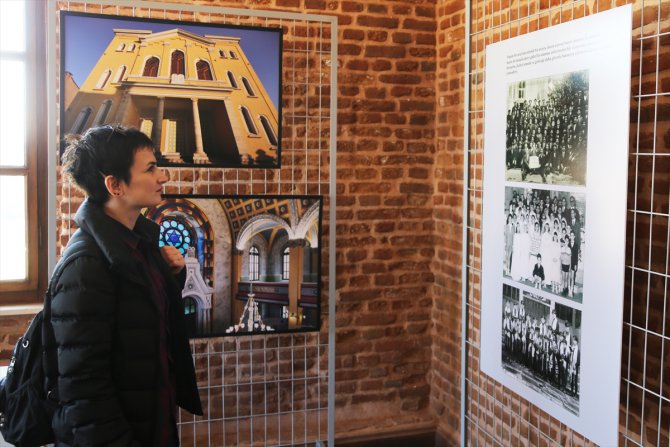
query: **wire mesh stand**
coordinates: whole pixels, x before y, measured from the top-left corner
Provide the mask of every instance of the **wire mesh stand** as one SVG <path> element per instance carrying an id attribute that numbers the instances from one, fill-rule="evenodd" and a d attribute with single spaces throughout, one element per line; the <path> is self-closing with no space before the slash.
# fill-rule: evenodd
<path id="1" fill-rule="evenodd" d="M 255 294 L 250 291 L 238 324 L 234 325 L 226 329 L 226 333 L 247 332 L 273 332 L 274 330 L 272 327 L 263 323 L 257 304 L 254 298 Z"/>

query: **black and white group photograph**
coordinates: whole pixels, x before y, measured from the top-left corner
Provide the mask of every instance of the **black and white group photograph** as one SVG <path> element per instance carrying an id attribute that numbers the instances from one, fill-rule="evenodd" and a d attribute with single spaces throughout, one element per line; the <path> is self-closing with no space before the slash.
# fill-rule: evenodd
<path id="1" fill-rule="evenodd" d="M 511 83 L 508 88 L 506 126 L 506 181 L 567 185 L 586 185 L 586 164 L 588 125 L 589 82 L 588 71 L 573 72 Z"/>
<path id="2" fill-rule="evenodd" d="M 585 194 L 525 188 L 505 187 L 505 211 L 503 274 L 507 278 L 543 291 L 581 303 L 583 299 L 584 265 L 582 257 L 585 245 Z"/>
<path id="3" fill-rule="evenodd" d="M 510 285 L 503 284 L 502 345 L 502 365 L 505 371 L 518 379 L 548 399 L 562 406 L 573 414 L 579 415 L 581 336 L 581 311 L 551 301 L 534 294 L 522 291 Z"/>

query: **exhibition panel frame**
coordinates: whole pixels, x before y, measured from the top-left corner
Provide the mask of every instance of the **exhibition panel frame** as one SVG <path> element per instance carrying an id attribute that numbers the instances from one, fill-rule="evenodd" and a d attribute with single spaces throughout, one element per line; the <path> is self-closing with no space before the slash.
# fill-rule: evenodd
<path id="1" fill-rule="evenodd" d="M 49 239 L 49 268 L 53 268 L 63 244 L 75 230 L 73 218 L 81 196 L 70 183 L 60 177 L 57 158 L 59 137 L 58 101 L 66 92 L 60 91 L 59 42 L 59 11 L 159 20 L 171 20 L 203 24 L 279 28 L 283 30 L 283 55 L 281 105 L 281 167 L 277 169 L 258 167 L 221 168 L 195 164 L 184 168 L 168 168 L 169 180 L 164 189 L 167 194 L 282 196 L 322 196 L 321 277 L 321 322 L 319 330 L 277 334 L 246 335 L 192 339 L 191 344 L 205 416 L 199 418 L 180 411 L 178 424 L 182 445 L 264 446 L 313 445 L 334 445 L 335 297 L 335 195 L 337 100 L 337 56 L 337 17 L 321 15 L 195 5 L 123 0 L 50 1 L 48 5 L 48 73 L 49 163 L 49 228 L 58 228 L 58 238 Z"/>
<path id="2" fill-rule="evenodd" d="M 670 427 L 670 389 L 667 385 L 667 359 L 670 347 L 670 328 L 666 316 L 668 309 L 668 256 L 670 241 L 667 181 L 669 156 L 661 134 L 667 126 L 667 116 L 661 115 L 669 94 L 661 81 L 669 72 L 661 63 L 664 42 L 668 35 L 668 21 L 662 12 L 663 0 L 647 2 L 624 2 L 632 5 L 633 13 L 632 66 L 626 226 L 625 282 L 623 297 L 613 297 L 624 301 L 622 338 L 614 337 L 612 344 L 622 340 L 618 443 L 627 446 L 667 445 Z M 464 157 L 462 301 L 461 445 L 592 445 L 594 442 L 553 417 L 543 408 L 528 401 L 480 370 L 480 355 L 482 344 L 479 328 L 482 314 L 482 262 L 484 173 L 482 161 L 486 156 L 484 145 L 485 52 L 488 45 L 621 6 L 620 2 L 519 2 L 511 4 L 483 0 L 466 2 L 466 77 L 464 103 Z"/>

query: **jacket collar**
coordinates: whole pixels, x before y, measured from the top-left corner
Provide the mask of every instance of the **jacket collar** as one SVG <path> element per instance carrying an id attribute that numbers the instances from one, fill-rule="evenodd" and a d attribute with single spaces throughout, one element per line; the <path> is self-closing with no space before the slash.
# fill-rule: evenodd
<path id="1" fill-rule="evenodd" d="M 77 225 L 93 237 L 113 269 L 135 265 L 127 245 L 123 241 L 134 234 L 153 243 L 158 240 L 160 230 L 158 225 L 140 214 L 132 232 L 122 224 L 104 213 L 102 206 L 86 199 L 77 212 L 74 220 Z"/>

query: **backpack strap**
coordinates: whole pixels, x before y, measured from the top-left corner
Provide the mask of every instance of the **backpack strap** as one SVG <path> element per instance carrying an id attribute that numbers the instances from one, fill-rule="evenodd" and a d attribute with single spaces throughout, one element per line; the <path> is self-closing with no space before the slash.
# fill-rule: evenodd
<path id="1" fill-rule="evenodd" d="M 57 382 L 58 374 L 56 345 L 53 327 L 51 323 L 51 300 L 53 296 L 53 289 L 60 278 L 64 269 L 72 262 L 82 256 L 97 254 L 97 247 L 93 248 L 90 243 L 82 239 L 88 236 L 80 236 L 71 245 L 67 247 L 62 258 L 57 264 L 52 275 L 44 297 L 42 333 L 43 359 L 43 364 L 45 379 L 45 391 L 47 398 L 55 401 L 59 401 Z"/>

